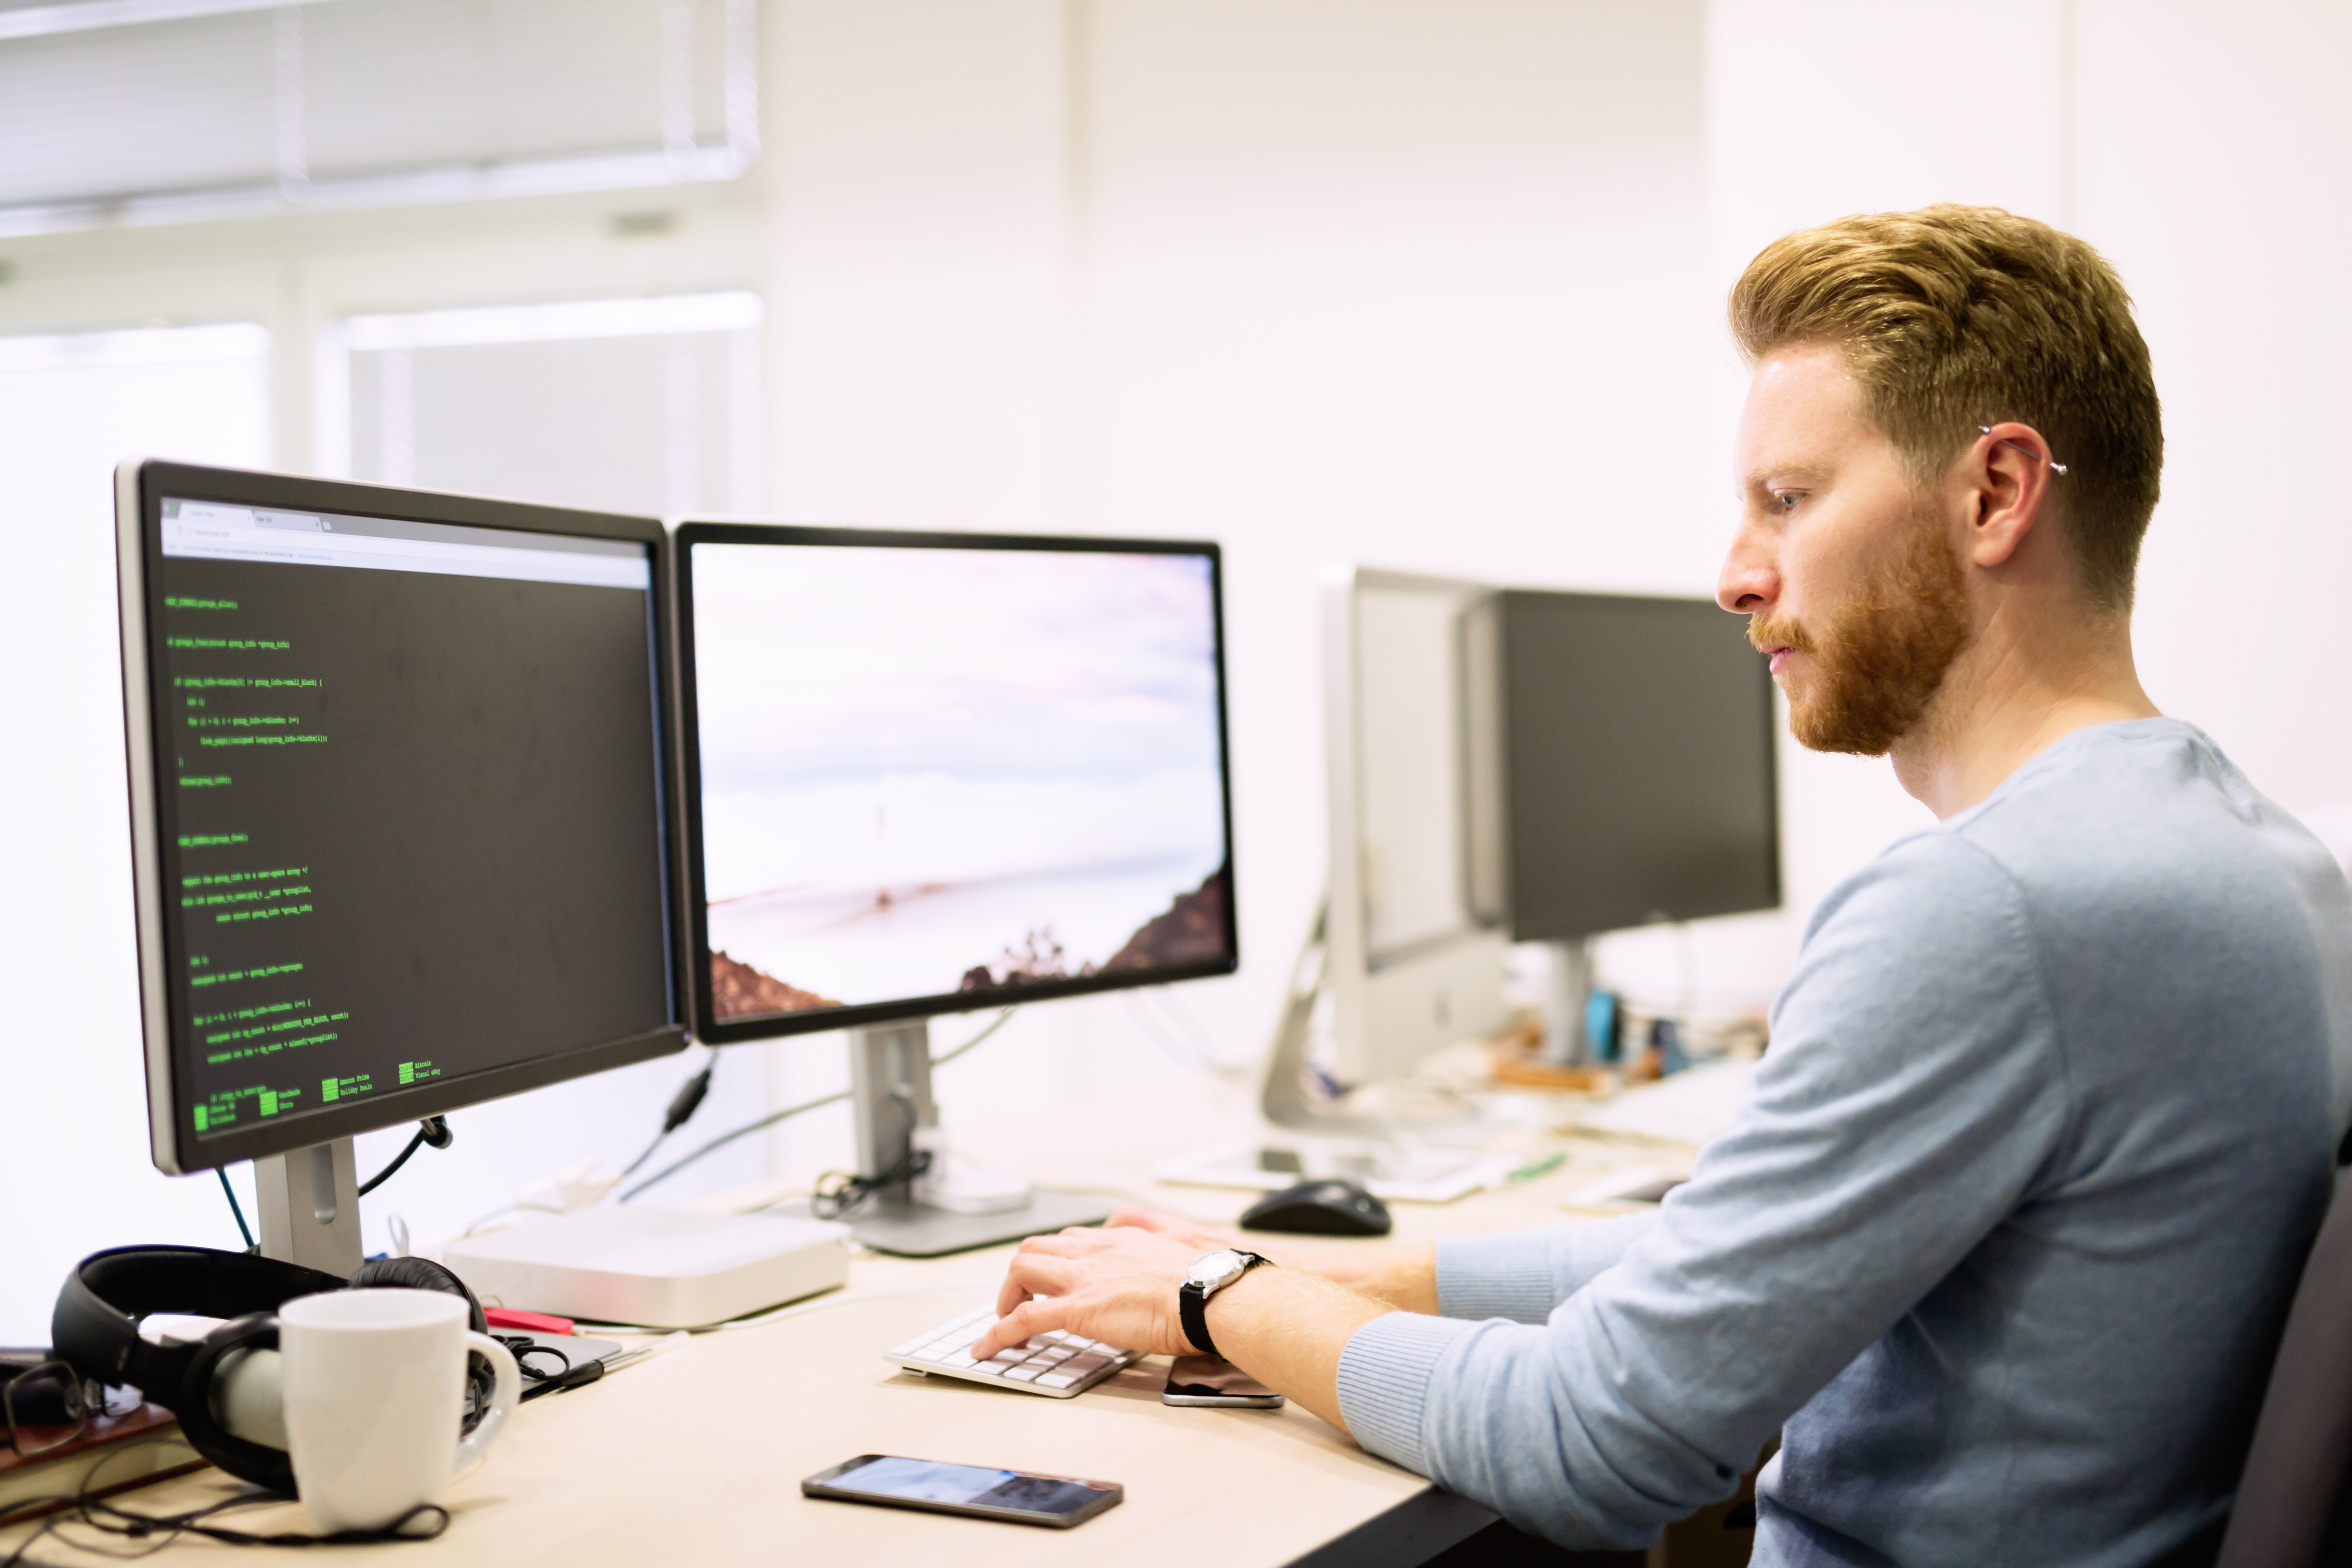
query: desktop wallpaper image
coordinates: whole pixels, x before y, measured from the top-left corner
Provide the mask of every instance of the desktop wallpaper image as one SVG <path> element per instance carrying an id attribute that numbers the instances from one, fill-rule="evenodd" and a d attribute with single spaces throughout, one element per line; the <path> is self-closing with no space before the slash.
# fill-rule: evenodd
<path id="1" fill-rule="evenodd" d="M 1210 562 L 1202 556 L 974 549 L 704 543 L 694 546 L 695 642 L 707 908 L 714 1013 L 728 1019 L 963 993 L 1003 992 L 1040 982 L 1194 963 L 1232 952 Z"/>

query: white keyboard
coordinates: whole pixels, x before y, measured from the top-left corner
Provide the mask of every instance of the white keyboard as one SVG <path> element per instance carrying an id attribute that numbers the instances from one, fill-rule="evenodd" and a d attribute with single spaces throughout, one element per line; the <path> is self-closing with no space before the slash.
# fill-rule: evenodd
<path id="1" fill-rule="evenodd" d="M 997 1316 L 991 1307 L 977 1308 L 887 1350 L 887 1358 L 907 1370 L 1005 1386 L 1059 1398 L 1070 1398 L 1144 1358 L 1143 1354 L 1058 1331 L 1034 1337 L 1024 1344 L 1009 1347 L 985 1362 L 974 1361 L 970 1348 Z"/>

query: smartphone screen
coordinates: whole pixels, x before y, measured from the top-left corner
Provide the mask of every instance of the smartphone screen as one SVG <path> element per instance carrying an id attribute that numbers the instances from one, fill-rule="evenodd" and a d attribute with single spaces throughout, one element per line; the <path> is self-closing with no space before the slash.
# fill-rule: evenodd
<path id="1" fill-rule="evenodd" d="M 1284 1405 L 1284 1396 L 1256 1381 L 1223 1359 L 1203 1355 L 1188 1355 L 1176 1358 L 1161 1396 L 1163 1403 L 1177 1405 L 1274 1408 Z"/>
<path id="2" fill-rule="evenodd" d="M 804 1480 L 801 1489 L 809 1496 L 1006 1520 L 1057 1527 L 1072 1526 L 1123 1500 L 1123 1490 L 1117 1483 L 879 1455 L 863 1455 Z"/>

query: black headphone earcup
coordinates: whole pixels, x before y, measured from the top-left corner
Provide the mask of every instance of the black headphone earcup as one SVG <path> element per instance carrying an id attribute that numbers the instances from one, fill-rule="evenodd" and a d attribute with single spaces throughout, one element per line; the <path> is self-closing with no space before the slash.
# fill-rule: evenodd
<path id="1" fill-rule="evenodd" d="M 470 1289 L 454 1271 L 433 1260 L 414 1257 L 383 1258 L 365 1261 L 349 1279 L 348 1289 L 401 1288 L 439 1290 L 458 1295 L 467 1302 L 469 1327 L 477 1333 L 489 1332 L 484 1310 Z M 496 1378 L 485 1357 L 476 1352 L 468 1357 L 468 1397 L 465 1429 L 470 1432 L 490 1407 Z"/>
<path id="2" fill-rule="evenodd" d="M 257 1313 L 223 1324 L 205 1337 L 190 1360 L 172 1407 L 178 1417 L 183 1437 L 204 1457 L 233 1475 L 290 1497 L 298 1491 L 289 1453 L 231 1435 L 216 1421 L 212 1409 L 213 1383 L 222 1359 L 234 1350 L 277 1350 L 279 1322 L 273 1314 Z"/>
<path id="3" fill-rule="evenodd" d="M 386 1257 L 365 1261 L 348 1279 L 348 1289 L 398 1288 L 442 1290 L 460 1296 L 467 1302 L 469 1324 L 474 1332 L 488 1332 L 484 1310 L 471 1290 L 456 1273 L 441 1264 L 426 1258 L 413 1257 Z"/>

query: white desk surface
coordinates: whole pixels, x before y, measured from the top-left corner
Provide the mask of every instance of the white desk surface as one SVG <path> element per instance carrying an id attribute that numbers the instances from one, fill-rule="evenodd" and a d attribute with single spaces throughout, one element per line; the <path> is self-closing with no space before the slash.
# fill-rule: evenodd
<path id="1" fill-rule="evenodd" d="M 885 1363 L 884 1349 L 992 1295 L 1010 1247 L 925 1261 L 866 1256 L 853 1263 L 850 1292 L 923 1287 L 921 1293 L 857 1300 L 758 1328 L 712 1333 L 585 1388 L 525 1405 L 485 1465 L 452 1489 L 449 1531 L 431 1544 L 310 1550 L 306 1562 L 364 1552 L 384 1568 L 533 1563 L 604 1564 L 952 1563 L 955 1568 L 1053 1562 L 1198 1565 L 1204 1528 L 1214 1524 L 1218 1568 L 1286 1563 L 1429 1489 L 1423 1479 L 1374 1458 L 1306 1412 L 1173 1408 L 1159 1403 L 1167 1364 L 1156 1357 L 1067 1402 L 903 1373 Z M 1217 1222 L 1236 1215 L 1251 1194 L 1151 1184 L 1141 1173 L 1153 1160 L 1247 1128 L 1245 1090 L 1204 1079 L 1055 1125 L 1049 1142 L 1012 1133 L 971 1141 L 977 1153 L 1027 1171 L 1042 1184 L 1092 1189 Z M 803 1498 L 801 1479 L 866 1451 L 1112 1479 L 1127 1488 L 1123 1504 L 1066 1532 Z M 1396 1240 L 1541 1225 L 1566 1217 L 1559 1195 L 1620 1164 L 1675 1163 L 1662 1148 L 1577 1142 L 1566 1164 L 1528 1184 L 1442 1206 L 1395 1205 Z M 230 1494 L 237 1483 L 209 1468 L 117 1499 L 142 1513 L 176 1512 Z M 296 1504 L 241 1509 L 222 1522 L 250 1531 L 310 1529 Z M 101 1562 L 51 1535 L 37 1550 L 47 1563 Z M 165 1560 L 254 1552 L 183 1538 Z M 20 1529 L 0 1532 L 0 1549 L 22 1538 Z"/>

